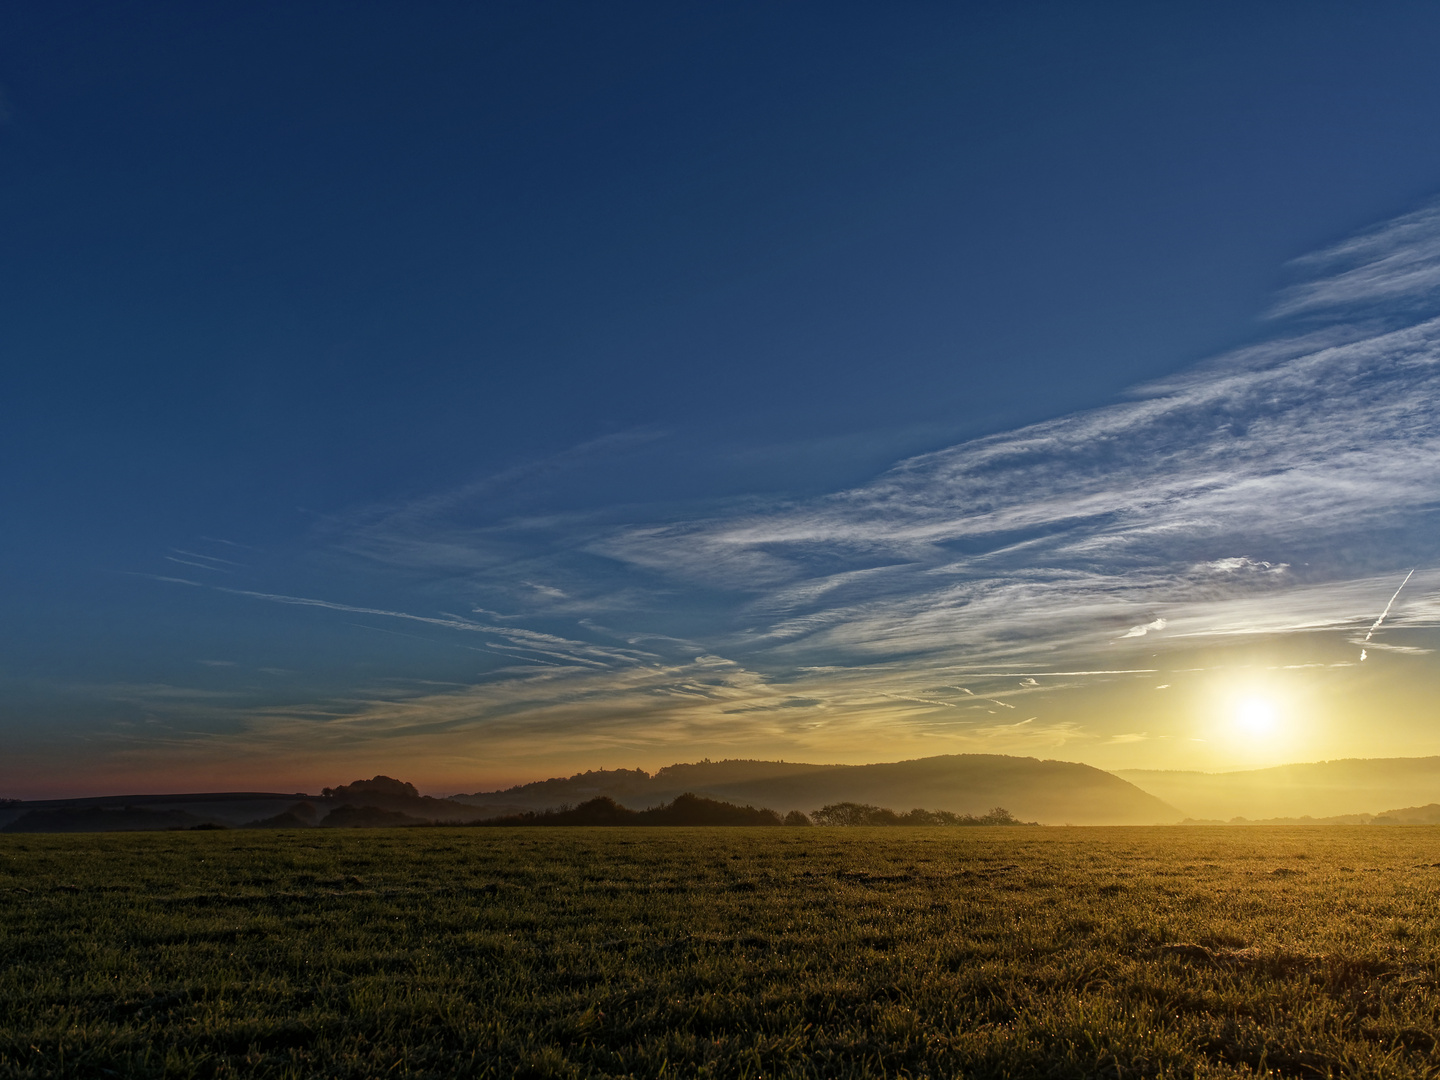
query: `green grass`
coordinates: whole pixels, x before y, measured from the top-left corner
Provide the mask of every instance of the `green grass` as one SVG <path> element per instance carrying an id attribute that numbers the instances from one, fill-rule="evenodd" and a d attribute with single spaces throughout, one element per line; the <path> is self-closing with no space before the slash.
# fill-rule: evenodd
<path id="1" fill-rule="evenodd" d="M 1440 829 L 1332 827 L 1312 829 L 453 829 L 0 837 L 0 1076 L 935 1076 L 1429 1076 L 1439 1072 Z"/>

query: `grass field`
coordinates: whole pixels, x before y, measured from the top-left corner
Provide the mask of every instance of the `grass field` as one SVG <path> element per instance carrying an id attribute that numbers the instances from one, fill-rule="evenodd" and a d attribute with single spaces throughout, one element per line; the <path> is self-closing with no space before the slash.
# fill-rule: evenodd
<path id="1" fill-rule="evenodd" d="M 1440 829 L 1332 827 L 1309 829 L 449 829 L 0 837 L 0 1076 L 1105 1076 L 1431 1076 L 1440 1071 Z"/>

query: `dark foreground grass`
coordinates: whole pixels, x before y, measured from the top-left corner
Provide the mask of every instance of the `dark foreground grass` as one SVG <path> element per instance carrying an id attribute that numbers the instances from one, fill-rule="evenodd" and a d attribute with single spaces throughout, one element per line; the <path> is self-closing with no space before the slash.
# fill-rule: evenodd
<path id="1" fill-rule="evenodd" d="M 1440 829 L 1333 827 L 1320 829 L 555 829 L 0 836 L 0 1076 L 1106 1076 L 1428 1076 L 1439 1072 Z"/>

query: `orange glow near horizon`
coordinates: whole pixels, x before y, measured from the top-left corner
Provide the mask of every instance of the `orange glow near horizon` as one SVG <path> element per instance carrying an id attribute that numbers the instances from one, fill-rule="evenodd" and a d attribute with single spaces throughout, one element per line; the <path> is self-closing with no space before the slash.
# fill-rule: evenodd
<path id="1" fill-rule="evenodd" d="M 1361 666 L 1348 642 L 1297 634 L 1286 640 L 1198 645 L 1105 665 L 1148 669 L 1134 672 L 1063 672 L 976 677 L 929 671 L 904 681 L 887 670 L 879 693 L 873 671 L 819 670 L 777 688 L 757 679 L 723 696 L 664 696 L 589 672 L 573 680 L 587 693 L 573 701 L 538 703 L 518 723 L 508 711 L 496 722 L 488 686 L 439 691 L 400 701 L 364 703 L 324 724 L 294 723 L 270 710 L 224 735 L 153 747 L 96 741 L 68 748 L 63 760 L 45 743 L 13 748 L 0 767 L 0 797 L 34 799 L 225 791 L 310 792 L 381 774 L 410 782 L 431 796 L 486 791 L 593 770 L 644 768 L 650 774 L 669 764 L 731 758 L 856 765 L 955 754 L 994 754 L 1078 762 L 1106 770 L 1235 771 L 1338 758 L 1420 757 L 1440 754 L 1440 669 L 1418 652 L 1376 655 Z M 794 698 L 808 703 L 777 709 Z"/>

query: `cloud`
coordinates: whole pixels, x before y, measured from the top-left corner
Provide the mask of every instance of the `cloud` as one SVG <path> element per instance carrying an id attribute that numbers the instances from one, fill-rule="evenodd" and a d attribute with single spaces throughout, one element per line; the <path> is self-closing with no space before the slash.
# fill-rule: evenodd
<path id="1" fill-rule="evenodd" d="M 165 555 L 164 559 L 175 563 L 189 566 L 209 571 L 216 571 L 226 573 L 234 573 L 231 569 L 223 566 L 200 562 L 193 559 L 182 558 L 174 555 Z"/>
<path id="2" fill-rule="evenodd" d="M 1418 301 L 1432 301 L 1440 287 L 1440 201 L 1375 227 L 1332 247 L 1295 261 L 1295 266 L 1313 275 L 1311 280 L 1287 290 L 1271 310 L 1272 317 L 1321 314 L 1337 315 L 1380 306 L 1393 315 L 1397 305 L 1405 306 Z"/>
<path id="3" fill-rule="evenodd" d="M 1432 653 L 1433 649 L 1415 646 L 1407 646 L 1383 642 L 1369 641 L 1361 639 L 1350 639 L 1350 643 L 1356 646 L 1362 647 L 1362 653 L 1366 650 L 1377 650 L 1401 654 L 1420 655 Z"/>
<path id="4" fill-rule="evenodd" d="M 1167 620 L 1163 618 L 1157 618 L 1148 623 L 1132 626 L 1125 634 L 1121 635 L 1122 638 L 1142 637 L 1151 631 L 1163 631 L 1167 625 Z"/>
<path id="5" fill-rule="evenodd" d="M 311 607 L 340 612 L 370 615 L 422 623 L 464 632 L 489 635 L 496 639 L 489 644 L 494 649 L 502 640 L 511 648 L 591 666 L 602 667 L 612 663 L 631 664 L 652 658 L 653 654 L 576 640 L 517 627 L 488 625 L 451 614 L 428 616 L 393 610 L 352 605 L 320 599 L 214 586 L 217 591 L 289 606 Z"/>
<path id="6" fill-rule="evenodd" d="M 233 567 L 239 567 L 243 565 L 232 560 L 176 548 L 171 550 L 174 555 L 180 556 L 201 561 L 206 564 Z"/>
<path id="7" fill-rule="evenodd" d="M 460 574 L 486 574 L 527 565 L 536 575 L 561 569 L 543 556 L 552 545 L 563 550 L 569 546 L 569 534 L 578 527 L 591 530 L 602 527 L 608 512 L 528 514 L 514 512 L 537 480 L 582 472 L 586 468 L 612 467 L 626 455 L 669 437 L 666 432 L 642 427 L 589 440 L 544 457 L 524 462 L 461 486 L 404 502 L 367 507 L 326 521 L 321 531 L 331 548 L 367 561 L 416 570 Z M 506 574 L 519 603 L 528 604 L 545 595 L 544 589 L 557 589 L 559 599 L 572 590 L 533 585 L 524 579 L 530 574 Z"/>
<path id="8" fill-rule="evenodd" d="M 1115 403 L 901 460 L 869 482 L 816 498 L 523 513 L 500 497 L 536 475 L 608 460 L 658 436 L 649 432 L 591 444 L 425 499 L 358 512 L 326 523 L 324 541 L 364 578 L 378 570 L 423 580 L 428 602 L 374 607 L 277 592 L 207 587 L 258 602 L 423 624 L 515 659 L 455 691 L 375 695 L 259 714 L 268 732 L 299 724 L 331 737 L 390 739 L 453 731 L 507 746 L 560 737 L 576 748 L 663 745 L 826 747 L 899 745 L 943 731 L 953 746 L 1048 747 L 1097 737 L 1073 720 L 1056 721 L 1045 696 L 1076 685 L 1153 685 L 1171 650 L 1331 633 L 1341 642 L 1363 635 L 1386 600 L 1386 636 L 1440 625 L 1440 316 L 1440 243 L 1440 208 L 1429 206 L 1298 263 L 1308 278 L 1279 298 L 1275 337 L 1145 386 Z M 976 726 L 977 715 L 1013 710 L 1022 696 L 1029 720 Z M 1386 641 L 1383 649 L 1401 661 L 1420 647 Z M 223 561 L 175 549 L 210 569 Z M 1418 567 L 1402 592 L 1394 587 L 1410 566 Z"/>
<path id="9" fill-rule="evenodd" d="M 1133 638 L 1160 628 L 1191 635 L 1347 626 L 1360 614 L 1347 608 L 1313 620 L 1317 589 L 1340 594 L 1383 567 L 1384 549 L 1368 541 L 1382 531 L 1437 557 L 1432 511 L 1440 499 L 1440 321 L 1426 320 L 1412 326 L 1251 351 L 1247 361 L 1172 379 L 1151 396 L 968 443 L 904 462 L 868 485 L 798 506 L 612 532 L 595 540 L 593 549 L 639 571 L 657 572 L 672 584 L 731 591 L 752 621 L 745 644 L 809 662 L 933 651 L 1022 662 L 1027 655 L 1100 656 L 1104 637 Z"/>
<path id="10" fill-rule="evenodd" d="M 1233 556 L 1209 561 L 1196 566 L 1197 571 L 1228 575 L 1245 574 L 1282 574 L 1289 570 L 1289 565 L 1285 563 L 1272 563 L 1265 561 Z"/>
<path id="11" fill-rule="evenodd" d="M 787 709 L 824 707 L 824 702 L 819 698 L 788 698 L 777 703 L 764 705 L 756 705 L 733 709 L 725 710 L 725 715 L 736 715 L 757 712 L 764 712 Z"/>

